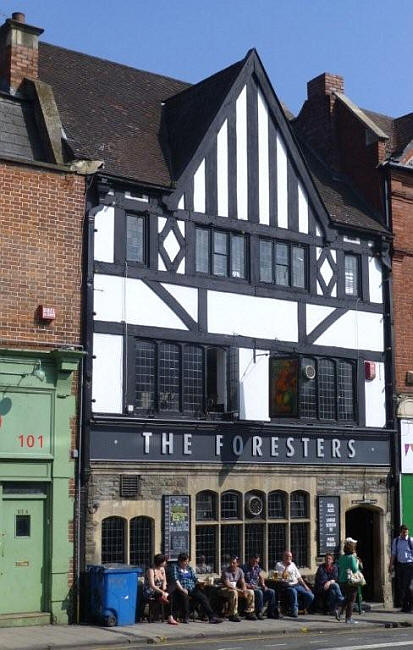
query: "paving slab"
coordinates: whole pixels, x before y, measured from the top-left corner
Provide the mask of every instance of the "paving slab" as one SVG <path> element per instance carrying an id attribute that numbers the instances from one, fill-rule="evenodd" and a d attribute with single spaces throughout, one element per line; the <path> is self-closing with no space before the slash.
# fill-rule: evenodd
<path id="1" fill-rule="evenodd" d="M 140 644 L 161 644 L 167 641 L 189 641 L 193 639 L 224 639 L 248 636 L 272 635 L 277 634 L 283 635 L 312 632 L 345 631 L 349 627 L 343 622 L 337 622 L 334 617 L 317 614 L 313 615 L 303 615 L 296 619 L 285 618 L 281 620 L 243 621 L 237 624 L 226 621 L 218 626 L 196 620 L 186 625 L 171 626 L 166 623 L 140 623 L 130 626 L 109 628 L 85 625 L 72 625 L 68 626 L 52 625 L 0 629 L 0 650 L 7 650 L 78 650 L 121 646 L 125 647 Z M 380 627 L 413 627 L 413 614 L 405 614 L 395 609 L 386 609 L 382 608 L 360 615 L 354 614 L 359 623 L 357 629 Z"/>

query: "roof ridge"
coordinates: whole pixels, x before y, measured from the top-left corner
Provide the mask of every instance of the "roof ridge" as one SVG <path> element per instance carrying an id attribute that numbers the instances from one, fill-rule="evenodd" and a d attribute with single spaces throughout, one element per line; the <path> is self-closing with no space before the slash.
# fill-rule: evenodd
<path id="1" fill-rule="evenodd" d="M 184 84 L 188 84 L 188 87 L 192 87 L 193 83 L 183 80 L 153 72 L 114 61 L 76 50 L 55 45 L 44 41 L 40 41 L 39 45 L 44 46 L 51 47 L 60 50 L 77 54 L 81 56 L 111 64 L 112 65 L 127 69 L 157 77 Z"/>

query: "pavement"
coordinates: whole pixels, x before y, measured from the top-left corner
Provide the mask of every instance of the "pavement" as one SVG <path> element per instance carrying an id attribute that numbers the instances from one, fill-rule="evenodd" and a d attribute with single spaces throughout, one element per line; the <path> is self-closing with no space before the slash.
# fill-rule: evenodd
<path id="1" fill-rule="evenodd" d="M 52 649 L 65 650 L 102 649 L 106 647 L 132 647 L 136 645 L 156 644 L 161 645 L 167 642 L 181 642 L 191 649 L 191 640 L 209 639 L 214 640 L 263 635 L 285 635 L 347 631 L 358 632 L 363 629 L 385 627 L 413 627 L 413 614 L 402 613 L 398 610 L 375 606 L 371 612 L 353 616 L 360 624 L 351 627 L 342 622 L 337 622 L 334 617 L 321 614 L 301 615 L 296 619 L 285 618 L 281 620 L 245 621 L 234 623 L 226 621 L 218 625 L 212 625 L 206 622 L 192 621 L 187 625 L 170 626 L 166 622 L 154 623 L 144 622 L 129 626 L 108 628 L 86 625 L 53 625 L 4 628 L 0 629 L 0 650 L 47 650 Z"/>

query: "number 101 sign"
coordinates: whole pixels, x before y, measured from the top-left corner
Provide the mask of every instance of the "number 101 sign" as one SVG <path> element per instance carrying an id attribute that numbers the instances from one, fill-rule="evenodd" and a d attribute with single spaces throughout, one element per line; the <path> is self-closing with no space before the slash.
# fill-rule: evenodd
<path id="1" fill-rule="evenodd" d="M 0 393 L 0 455 L 7 456 L 26 455 L 47 455 L 51 453 L 52 409 L 52 394 L 48 392 L 36 392 L 23 390 L 10 389 Z"/>

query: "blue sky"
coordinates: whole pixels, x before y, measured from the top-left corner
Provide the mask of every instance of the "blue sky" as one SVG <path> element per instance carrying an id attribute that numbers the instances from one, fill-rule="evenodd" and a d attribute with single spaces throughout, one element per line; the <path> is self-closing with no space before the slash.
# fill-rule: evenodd
<path id="1" fill-rule="evenodd" d="M 42 39 L 51 43 L 136 67 L 192 82 L 198 81 L 243 57 L 249 48 L 256 47 L 279 98 L 296 114 L 305 98 L 307 81 L 325 71 L 345 76 L 345 94 L 362 107 L 397 116 L 413 111 L 413 87 L 411 33 L 413 22 L 413 0 L 0 0 L 0 17 L 2 21 L 14 11 L 24 11 L 27 22 L 46 29 Z"/>

